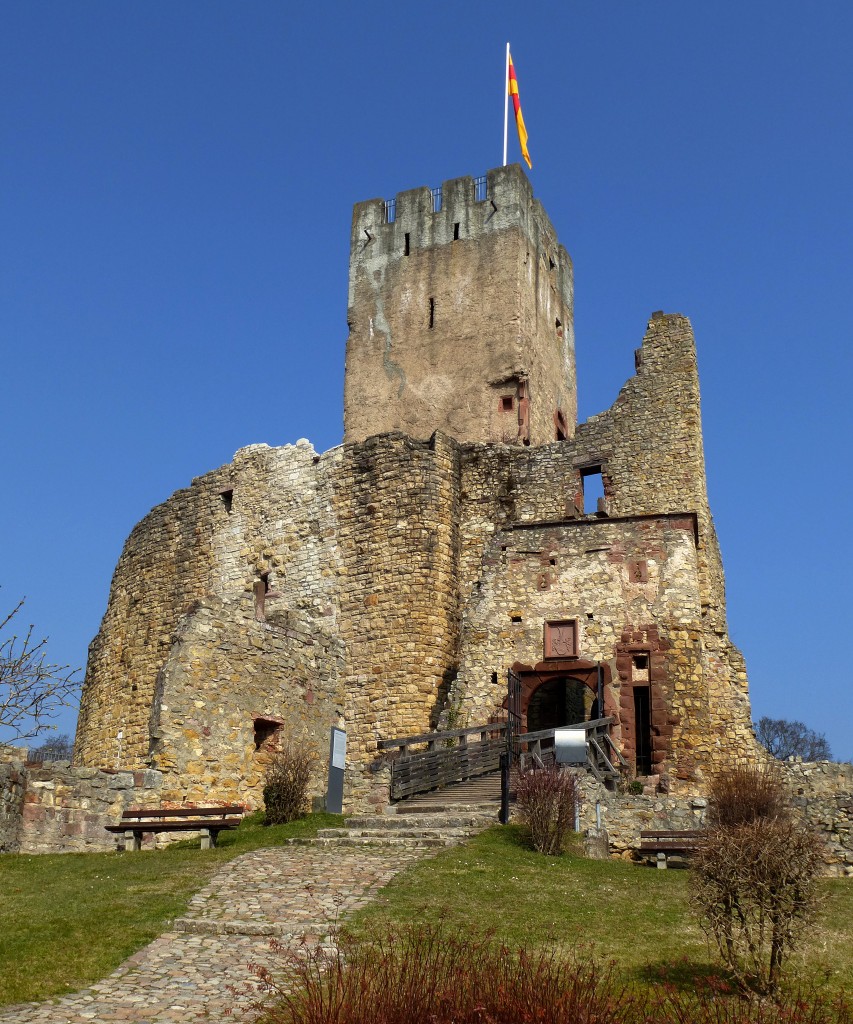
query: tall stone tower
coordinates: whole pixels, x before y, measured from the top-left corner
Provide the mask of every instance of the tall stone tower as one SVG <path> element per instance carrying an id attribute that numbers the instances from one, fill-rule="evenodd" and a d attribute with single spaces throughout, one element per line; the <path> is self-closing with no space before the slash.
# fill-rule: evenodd
<path id="1" fill-rule="evenodd" d="M 573 319 L 573 265 L 519 165 L 491 170 L 482 180 L 465 177 L 446 181 L 440 191 L 421 188 L 401 193 L 393 201 L 371 200 L 355 205 L 352 221 L 344 411 L 345 442 L 358 442 L 376 434 L 399 430 L 415 438 L 427 438 L 437 429 L 461 441 L 538 445 L 573 436 L 577 409 Z"/>

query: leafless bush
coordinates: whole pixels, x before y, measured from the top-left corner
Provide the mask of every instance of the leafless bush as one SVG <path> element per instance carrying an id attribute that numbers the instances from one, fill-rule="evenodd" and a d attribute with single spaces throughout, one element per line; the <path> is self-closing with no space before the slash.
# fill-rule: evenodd
<path id="1" fill-rule="evenodd" d="M 285 739 L 274 753 L 266 772 L 263 793 L 266 823 L 272 825 L 289 823 L 309 811 L 309 788 L 318 760 L 316 749 L 307 744 Z"/>
<path id="2" fill-rule="evenodd" d="M 261 967 L 253 970 L 269 994 L 260 1019 L 266 1024 L 482 1024 L 560 1024 L 567 1021 L 589 1024 L 619 1024 L 640 1018 L 633 1011 L 635 999 L 615 980 L 613 966 L 596 959 L 587 951 L 534 951 L 512 949 L 486 936 L 461 935 L 440 928 L 416 927 L 374 933 L 363 940 L 343 933 L 332 951 L 320 947 L 289 952 L 279 945 L 286 971 L 281 978 Z"/>
<path id="3" fill-rule="evenodd" d="M 576 775 L 555 765 L 520 773 L 516 785 L 517 804 L 523 819 L 529 826 L 533 843 L 538 852 L 548 855 L 562 854 L 567 835 L 574 829 L 575 815 L 579 797 Z"/>
<path id="4" fill-rule="evenodd" d="M 734 827 L 751 821 L 774 818 L 786 814 L 786 794 L 784 784 L 775 768 L 733 767 L 719 771 L 713 778 L 711 783 L 708 816 L 709 825 L 719 828 Z"/>
<path id="5" fill-rule="evenodd" d="M 704 928 L 715 943 L 727 968 L 744 989 L 764 994 L 776 992 L 783 963 L 800 938 L 817 905 L 819 895 L 817 879 L 821 864 L 822 844 L 818 836 L 785 814 L 775 817 L 760 817 L 708 830 L 694 861 L 693 898 Z"/>

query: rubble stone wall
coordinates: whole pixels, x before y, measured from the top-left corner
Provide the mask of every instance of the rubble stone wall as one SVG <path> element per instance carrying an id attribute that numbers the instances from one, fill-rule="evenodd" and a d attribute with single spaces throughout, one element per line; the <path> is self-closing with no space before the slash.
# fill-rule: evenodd
<path id="1" fill-rule="evenodd" d="M 73 767 L 69 762 L 29 763 L 17 758 L 0 763 L 0 851 L 31 854 L 99 851 L 115 849 L 115 837 L 105 829 L 104 825 L 119 823 L 122 812 L 131 807 L 160 806 L 161 780 L 160 772 L 150 770 L 133 772 Z M 153 837 L 147 837 L 147 843 L 153 843 Z"/>
<path id="2" fill-rule="evenodd" d="M 20 849 L 23 806 L 26 789 L 26 772 L 23 764 L 27 749 L 0 745 L 0 852 L 16 852 Z"/>
<path id="3" fill-rule="evenodd" d="M 472 177 L 444 182 L 439 211 L 428 187 L 398 194 L 392 220 L 382 199 L 356 204 L 352 222 L 348 314 L 349 328 L 344 403 L 345 441 L 352 442 L 398 429 L 419 440 L 438 430 L 459 440 L 539 445 L 556 439 L 556 411 L 563 413 L 567 437 L 573 432 L 577 413 L 573 319 L 573 274 L 571 261 L 519 166 L 513 165 L 489 172 L 487 192 L 477 195 Z"/>

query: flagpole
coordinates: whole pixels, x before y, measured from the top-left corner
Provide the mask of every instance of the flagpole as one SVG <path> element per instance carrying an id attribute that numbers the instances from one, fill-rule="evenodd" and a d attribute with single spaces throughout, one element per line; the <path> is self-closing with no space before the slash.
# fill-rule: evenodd
<path id="1" fill-rule="evenodd" d="M 507 165 L 508 102 L 509 92 L 508 84 L 509 80 L 510 45 L 508 41 L 506 48 L 506 58 L 503 88 L 504 96 L 504 123 L 503 146 L 503 166 Z"/>

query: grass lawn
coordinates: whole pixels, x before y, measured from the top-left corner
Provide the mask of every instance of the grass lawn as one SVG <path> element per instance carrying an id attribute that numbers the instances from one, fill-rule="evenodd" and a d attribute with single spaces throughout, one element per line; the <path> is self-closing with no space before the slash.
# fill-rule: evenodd
<path id="1" fill-rule="evenodd" d="M 257 814 L 245 820 L 238 829 L 221 833 L 217 849 L 200 851 L 197 841 L 184 841 L 159 851 L 47 855 L 3 855 L 0 862 L 0 1005 L 41 999 L 77 990 L 107 975 L 126 958 L 165 929 L 169 921 L 182 913 L 189 899 L 224 862 L 252 849 L 277 845 L 290 836 L 313 834 L 318 828 L 336 826 L 342 819 L 333 815 L 314 815 L 285 826 L 263 827 Z"/>
<path id="2" fill-rule="evenodd" d="M 383 891 L 379 899 L 352 919 L 355 927 L 419 921 L 490 930 L 511 946 L 592 943 L 603 956 L 614 959 L 624 980 L 642 983 L 664 968 L 671 982 L 688 984 L 697 975 L 718 973 L 718 966 L 688 906 L 688 871 L 657 871 L 617 861 L 592 861 L 570 855 L 549 859 L 529 849 L 521 827 L 493 828 L 466 844 L 417 863 L 396 877 Z M 315 815 L 287 826 L 264 828 L 256 815 L 234 831 L 221 834 L 219 848 L 203 852 L 187 841 L 157 852 L 0 857 L 0 1005 L 44 998 L 80 989 L 111 972 L 125 958 L 164 930 L 220 865 L 242 853 L 341 822 L 336 816 Z M 826 899 L 797 970 L 806 978 L 826 970 L 830 984 L 853 995 L 853 880 L 826 881 Z"/>
<path id="3" fill-rule="evenodd" d="M 451 849 L 398 875 L 383 891 L 380 899 L 353 918 L 354 928 L 414 921 L 490 930 L 511 946 L 593 943 L 600 955 L 615 959 L 624 980 L 642 983 L 664 969 L 670 981 L 687 984 L 693 977 L 719 973 L 719 966 L 689 907 L 689 871 L 682 870 L 661 871 L 612 860 L 596 861 L 573 856 L 545 857 L 529 848 L 522 827 L 492 828 L 464 846 Z M 809 935 L 804 956 L 795 967 L 806 978 L 828 970 L 830 984 L 853 995 L 853 880 L 826 880 L 826 903 Z"/>

